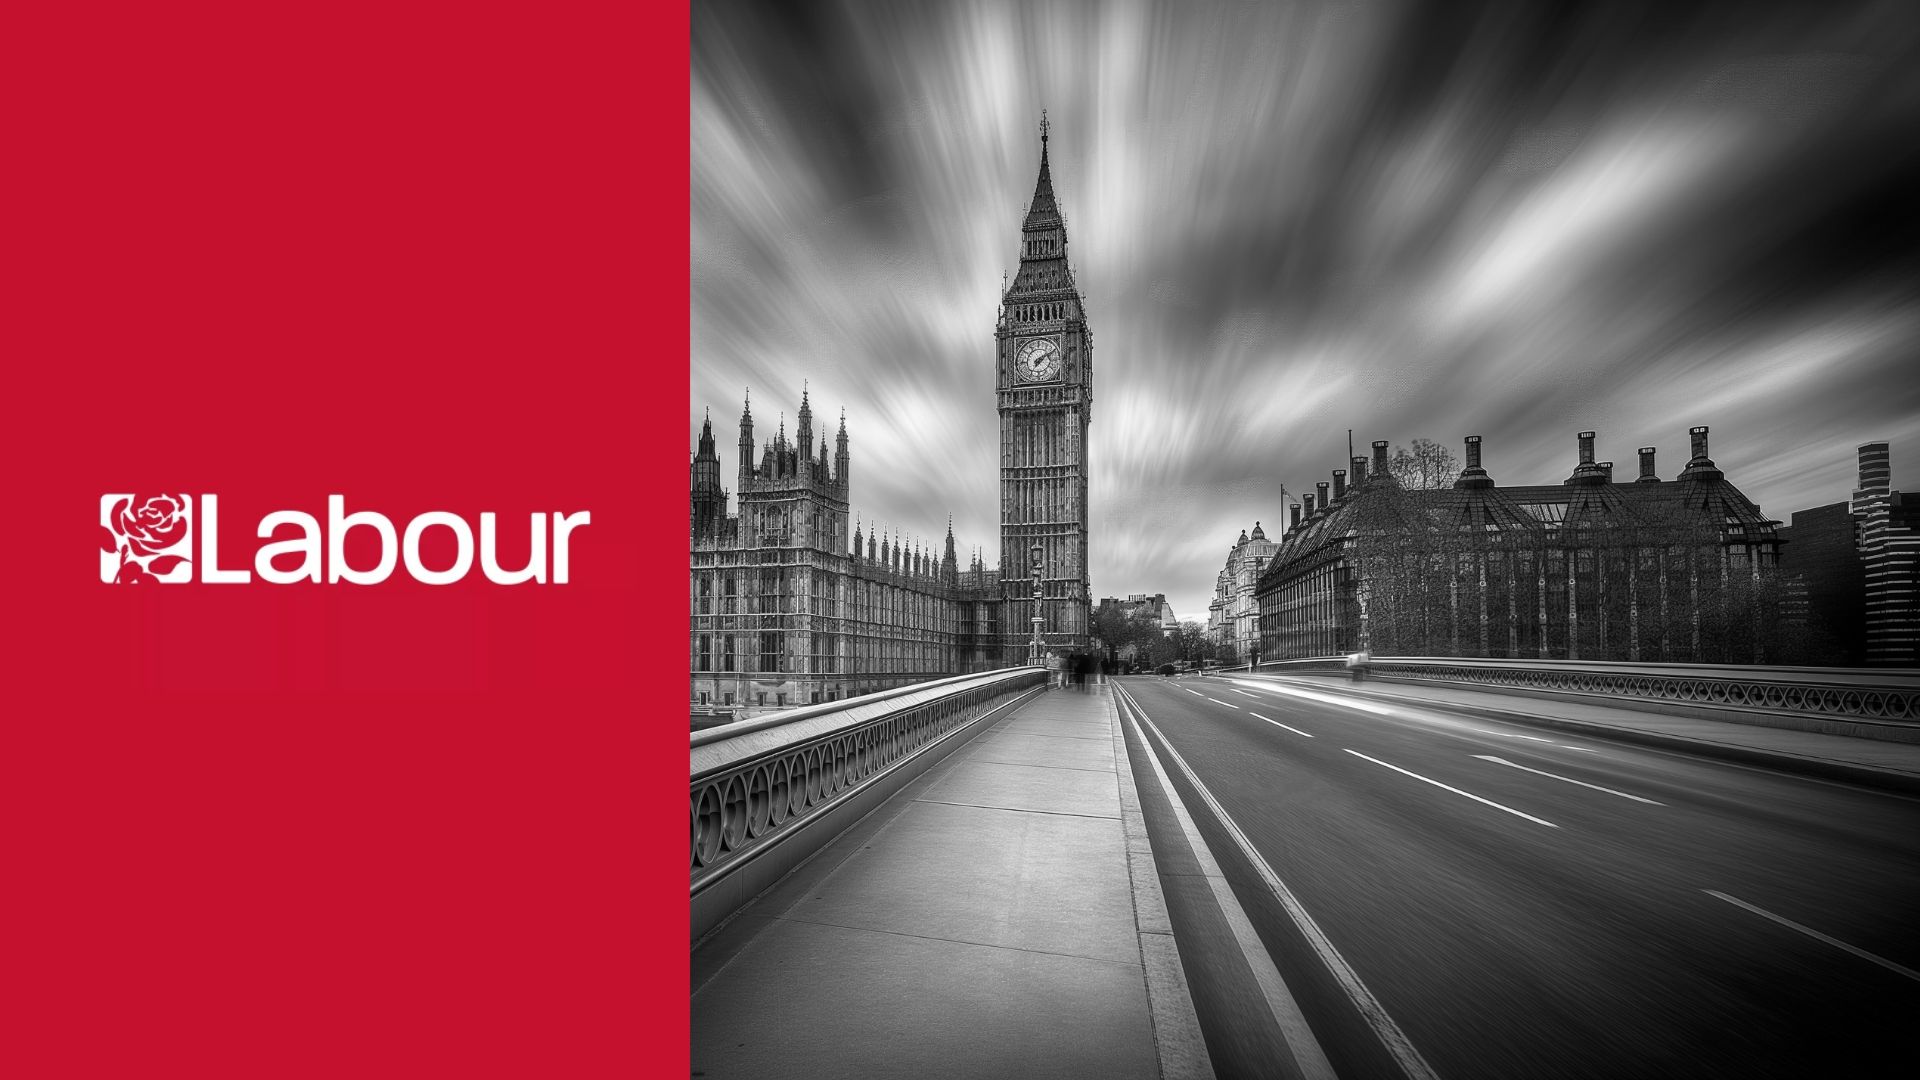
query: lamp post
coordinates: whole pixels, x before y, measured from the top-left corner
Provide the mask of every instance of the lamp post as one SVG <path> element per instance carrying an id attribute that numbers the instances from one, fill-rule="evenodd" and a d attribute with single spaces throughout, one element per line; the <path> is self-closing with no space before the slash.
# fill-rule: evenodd
<path id="1" fill-rule="evenodd" d="M 1040 663 L 1042 640 L 1041 630 L 1043 619 L 1041 603 L 1042 599 L 1042 567 L 1043 545 L 1036 543 L 1030 548 L 1033 585 L 1033 613 L 1031 620 L 1033 627 L 1030 648 L 1030 664 L 1036 665 Z"/>

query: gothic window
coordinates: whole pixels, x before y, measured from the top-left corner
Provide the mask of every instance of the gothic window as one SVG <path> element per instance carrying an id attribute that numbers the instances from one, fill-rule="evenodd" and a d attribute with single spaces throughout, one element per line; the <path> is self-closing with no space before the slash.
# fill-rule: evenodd
<path id="1" fill-rule="evenodd" d="M 702 634 L 697 636 L 698 648 L 698 659 L 697 670 L 705 671 L 710 670 L 711 658 L 710 636 Z"/>
<path id="2" fill-rule="evenodd" d="M 781 644 L 779 632 L 761 632 L 760 637 L 760 672 L 779 672 L 781 668 Z"/>

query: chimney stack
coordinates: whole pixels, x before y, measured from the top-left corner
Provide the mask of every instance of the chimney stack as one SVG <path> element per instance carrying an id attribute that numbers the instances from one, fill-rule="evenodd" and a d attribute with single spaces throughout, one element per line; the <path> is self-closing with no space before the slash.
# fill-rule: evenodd
<path id="1" fill-rule="evenodd" d="M 1353 457 L 1350 462 L 1352 469 L 1352 480 L 1356 489 L 1363 485 L 1367 479 L 1367 459 L 1363 457 Z"/>
<path id="2" fill-rule="evenodd" d="M 1613 462 L 1608 461 L 1598 463 L 1598 468 L 1603 472 L 1605 480 L 1610 483 L 1612 479 Z"/>
<path id="3" fill-rule="evenodd" d="M 1301 504 L 1295 503 L 1289 505 L 1290 515 L 1290 521 L 1289 528 L 1295 528 L 1300 524 L 1302 513 L 1302 508 Z"/>
<path id="4" fill-rule="evenodd" d="M 1333 498 L 1337 501 L 1346 498 L 1346 480 L 1347 472 L 1343 469 L 1336 469 L 1332 471 L 1333 483 Z"/>
<path id="5" fill-rule="evenodd" d="M 1372 441 L 1373 457 L 1373 472 L 1375 476 L 1382 477 L 1388 475 L 1387 456 L 1388 442 L 1384 440 Z"/>
<path id="6" fill-rule="evenodd" d="M 1310 519 L 1314 511 L 1314 495 L 1310 493 L 1302 495 L 1302 502 L 1305 517 Z"/>
<path id="7" fill-rule="evenodd" d="M 1574 471 L 1565 482 L 1570 485 L 1601 483 L 1607 481 L 1606 473 L 1594 462 L 1594 449 L 1595 431 L 1583 431 L 1578 433 L 1579 461 Z"/>
<path id="8" fill-rule="evenodd" d="M 1640 463 L 1640 473 L 1636 483 L 1659 482 L 1655 470 L 1655 458 L 1656 448 L 1650 446 L 1638 448 Z"/>
<path id="9" fill-rule="evenodd" d="M 1323 511 L 1327 509 L 1330 504 L 1328 496 L 1329 486 L 1329 482 L 1319 482 L 1316 484 L 1317 498 L 1317 506 Z"/>
<path id="10" fill-rule="evenodd" d="M 1691 442 L 1692 456 L 1678 478 L 1684 480 L 1720 480 L 1724 474 L 1718 469 L 1708 455 L 1708 426 L 1698 426 L 1689 429 Z"/>
<path id="11" fill-rule="evenodd" d="M 1465 436 L 1466 465 L 1453 487 L 1465 489 L 1493 487 L 1493 482 L 1481 465 L 1481 436 L 1477 435 Z"/>

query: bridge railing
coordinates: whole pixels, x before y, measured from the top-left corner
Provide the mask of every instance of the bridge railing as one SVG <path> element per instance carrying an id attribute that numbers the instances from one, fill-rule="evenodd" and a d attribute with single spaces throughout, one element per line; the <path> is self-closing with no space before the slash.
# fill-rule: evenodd
<path id="1" fill-rule="evenodd" d="M 1049 673 L 1041 667 L 1020 667 L 935 680 L 836 702 L 808 706 L 690 734 L 691 895 L 696 939 L 960 743 L 979 721 L 1047 685 Z"/>
<path id="2" fill-rule="evenodd" d="M 1374 656 L 1368 661 L 1367 677 L 1468 687 L 1541 696 L 1576 695 L 1617 699 L 1699 715 L 1756 722 L 1782 721 L 1779 725 L 1904 741 L 1920 741 L 1920 670 L 1739 666 L 1591 661 Z M 1260 674 L 1337 674 L 1346 671 L 1345 657 L 1333 656 L 1262 662 Z"/>

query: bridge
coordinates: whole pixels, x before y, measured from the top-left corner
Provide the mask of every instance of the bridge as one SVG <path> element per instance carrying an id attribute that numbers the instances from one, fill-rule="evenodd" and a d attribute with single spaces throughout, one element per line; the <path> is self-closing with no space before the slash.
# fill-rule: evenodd
<path id="1" fill-rule="evenodd" d="M 1196 677 L 1137 676 L 1059 688 L 1037 667 L 962 676 L 693 733 L 691 740 L 692 1059 L 695 1075 L 713 1077 L 1415 1077 L 1912 1075 L 1909 1025 L 1920 998 L 1920 672 L 1376 657 L 1356 683 L 1342 658 L 1324 656 Z"/>

